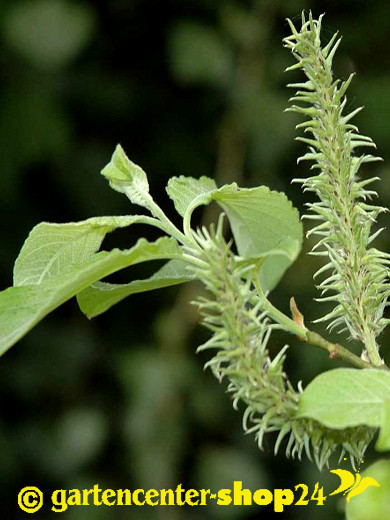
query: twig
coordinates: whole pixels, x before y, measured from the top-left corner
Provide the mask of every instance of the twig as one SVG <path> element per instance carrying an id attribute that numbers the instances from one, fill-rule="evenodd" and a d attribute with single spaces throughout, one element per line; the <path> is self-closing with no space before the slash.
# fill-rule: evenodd
<path id="1" fill-rule="evenodd" d="M 294 311 L 293 314 L 296 320 L 290 318 L 272 305 L 265 295 L 260 285 L 257 274 L 253 281 L 258 294 L 262 301 L 262 306 L 276 322 L 283 326 L 284 329 L 297 336 L 301 341 L 328 351 L 330 359 L 337 359 L 345 361 L 359 368 L 375 368 L 371 364 L 365 361 L 340 344 L 330 342 L 317 333 L 309 330 L 303 324 L 303 317 L 296 306 L 294 298 L 290 303 Z M 378 368 L 389 369 L 385 364 Z"/>

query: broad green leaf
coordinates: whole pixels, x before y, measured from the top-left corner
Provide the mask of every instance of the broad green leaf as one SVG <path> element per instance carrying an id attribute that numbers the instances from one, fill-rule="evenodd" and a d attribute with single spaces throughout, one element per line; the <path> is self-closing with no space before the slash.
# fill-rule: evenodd
<path id="1" fill-rule="evenodd" d="M 151 196 L 149 194 L 149 187 L 146 174 L 143 169 L 130 160 L 125 153 L 122 147 L 118 144 L 112 156 L 111 160 L 100 173 L 107 178 L 111 187 L 115 190 L 124 194 L 129 198 L 132 203 L 145 207 L 149 209 L 150 207 Z"/>
<path id="2" fill-rule="evenodd" d="M 121 250 L 115 249 L 108 252 L 103 251 L 92 255 L 83 263 L 69 263 L 67 267 L 63 269 L 59 275 L 49 278 L 37 285 L 12 287 L 0 293 L 0 355 L 13 345 L 51 311 L 93 283 L 121 269 L 144 261 L 165 259 L 180 258 L 182 254 L 177 242 L 173 238 L 164 237 L 151 243 L 142 238 L 129 250 Z"/>
<path id="3" fill-rule="evenodd" d="M 303 230 L 298 211 L 293 206 L 284 193 L 272 191 L 264 186 L 248 189 L 241 189 L 236 193 L 223 190 L 216 194 L 215 200 L 219 203 L 228 216 L 239 254 L 244 257 L 262 255 L 269 256 L 259 271 L 259 279 L 264 290 L 270 290 L 275 287 L 286 270 L 296 259 L 302 247 L 303 235 Z"/>
<path id="4" fill-rule="evenodd" d="M 171 260 L 149 278 L 142 280 L 135 280 L 127 284 L 111 284 L 103 282 L 96 282 L 76 296 L 81 310 L 90 318 L 94 317 L 104 312 L 130 295 L 180 284 L 192 280 L 193 276 L 186 267 L 186 262 L 179 260 Z"/>
<path id="5" fill-rule="evenodd" d="M 390 451 L 390 396 L 389 399 L 383 403 L 382 416 L 382 420 L 380 433 L 375 447 L 379 451 Z"/>
<path id="6" fill-rule="evenodd" d="M 390 460 L 379 460 L 370 466 L 362 473 L 361 477 L 360 486 L 364 485 L 367 480 L 363 480 L 367 477 L 376 481 L 380 487 L 372 486 L 365 488 L 361 487 L 362 492 L 356 496 L 352 497 L 346 504 L 346 520 L 370 520 L 374 519 L 379 520 L 390 518 Z M 357 487 L 355 491 L 360 491 Z"/>
<path id="7" fill-rule="evenodd" d="M 198 179 L 182 176 L 178 177 L 173 177 L 169 179 L 166 189 L 169 196 L 173 201 L 177 211 L 183 218 L 190 204 L 198 197 L 201 197 L 217 189 L 217 185 L 213 179 L 203 176 Z"/>
<path id="8" fill-rule="evenodd" d="M 71 264 L 82 264 L 94 253 L 98 250 L 106 234 L 117 228 L 125 227 L 135 223 L 154 223 L 154 219 L 148 216 L 134 216 L 98 217 L 75 223 L 57 224 L 43 222 L 33 228 L 23 246 L 15 263 L 14 270 L 14 286 L 39 284 L 48 279 L 57 276 Z"/>
<path id="9" fill-rule="evenodd" d="M 183 186 L 187 178 L 187 187 L 187 188 L 194 190 L 192 199 L 187 195 L 188 204 L 185 212 L 183 216 L 184 218 L 184 226 L 190 225 L 191 218 L 194 211 L 198 206 L 210 204 L 213 200 L 217 200 L 224 193 L 229 193 L 238 194 L 240 189 L 235 182 L 229 185 L 225 185 L 220 188 L 215 187 L 215 185 L 211 178 L 202 177 L 196 185 L 196 191 L 194 188 L 194 179 L 189 177 L 188 178 L 181 177 L 181 185 Z"/>
<path id="10" fill-rule="evenodd" d="M 186 227 L 190 227 L 191 216 L 194 210 L 201 205 L 209 204 L 213 200 L 217 202 L 227 214 L 239 253 L 243 258 L 268 256 L 259 272 L 260 282 L 264 290 L 270 290 L 275 287 L 285 271 L 295 260 L 301 248 L 303 237 L 303 231 L 298 212 L 284 194 L 270 190 L 264 186 L 247 189 L 240 188 L 234 183 L 217 189 L 213 180 L 206 177 L 197 180 L 190 178 L 180 177 L 171 179 L 167 189 L 179 213 L 184 216 L 184 223 Z"/>
<path id="11" fill-rule="evenodd" d="M 356 369 L 340 368 L 323 373 L 316 377 L 307 387 L 301 395 L 297 417 L 307 417 L 312 418 L 330 428 L 339 429 L 361 425 L 366 425 L 372 427 L 381 427 L 383 419 L 383 408 L 384 402 L 390 400 L 390 372 L 377 369 L 366 369 L 362 370 Z"/>

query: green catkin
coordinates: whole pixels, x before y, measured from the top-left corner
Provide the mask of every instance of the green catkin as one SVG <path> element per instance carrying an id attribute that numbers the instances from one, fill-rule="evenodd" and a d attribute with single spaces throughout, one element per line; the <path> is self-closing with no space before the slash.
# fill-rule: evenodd
<path id="1" fill-rule="evenodd" d="M 372 438 L 373 430 L 363 427 L 338 431 L 325 428 L 315 421 L 295 418 L 300 398 L 300 391 L 296 391 L 288 380 L 283 368 L 287 345 L 271 360 L 267 347 L 272 331 L 280 326 L 272 323 L 262 308 L 262 303 L 252 283 L 253 265 L 248 270 L 232 252 L 222 235 L 222 217 L 217 229 L 203 230 L 193 234 L 197 247 L 188 248 L 188 254 L 201 260 L 204 267 L 191 267 L 195 275 L 206 287 L 209 296 L 199 298 L 195 303 L 199 308 L 204 324 L 212 333 L 212 337 L 197 350 L 216 350 L 215 355 L 206 363 L 205 368 L 210 368 L 219 381 L 228 380 L 227 392 L 231 394 L 235 410 L 241 402 L 246 407 L 243 416 L 243 427 L 245 432 L 255 434 L 258 445 L 262 449 L 264 434 L 272 432 L 277 433 L 274 452 L 278 452 L 283 439 L 287 438 L 286 455 L 301 458 L 303 452 L 321 468 L 327 464 L 332 453 L 341 448 L 341 454 L 349 453 L 352 464 L 362 459 L 366 447 Z"/>
<path id="2" fill-rule="evenodd" d="M 302 26 L 299 32 L 290 20 L 292 35 L 284 39 L 284 46 L 290 49 L 297 62 L 286 70 L 302 69 L 308 81 L 288 85 L 298 91 L 291 101 L 300 103 L 287 109 L 304 115 L 309 119 L 296 126 L 311 134 L 311 138 L 301 137 L 296 138 L 309 146 L 309 151 L 297 161 L 314 161 L 311 169 L 319 173 L 307 178 L 293 180 L 301 183 L 306 191 L 312 192 L 319 198 L 319 202 L 307 204 L 311 214 L 305 217 L 321 222 L 308 233 L 318 236 L 319 240 L 311 254 L 328 257 L 328 263 L 316 273 L 315 277 L 329 270 L 329 275 L 317 286 L 321 292 L 320 301 L 332 301 L 335 306 L 331 312 L 316 322 L 329 321 L 328 328 L 348 332 L 350 337 L 361 341 L 364 346 L 363 355 L 375 366 L 383 364 L 376 339 L 390 320 L 382 318 L 390 291 L 388 276 L 389 255 L 370 246 L 380 231 L 372 232 L 372 227 L 380 213 L 388 210 L 371 204 L 370 199 L 377 194 L 368 187 L 377 177 L 361 181 L 357 173 L 362 164 L 380 160 L 371 154 L 355 155 L 357 147 L 376 147 L 370 138 L 359 134 L 358 128 L 349 122 L 361 109 L 357 109 L 348 114 L 345 113 L 346 99 L 345 94 L 354 74 L 345 81 L 334 80 L 332 70 L 333 59 L 341 40 L 337 38 L 337 33 L 325 47 L 321 47 L 321 28 L 322 16 L 314 21 L 310 12 L 308 21 L 302 14 Z"/>

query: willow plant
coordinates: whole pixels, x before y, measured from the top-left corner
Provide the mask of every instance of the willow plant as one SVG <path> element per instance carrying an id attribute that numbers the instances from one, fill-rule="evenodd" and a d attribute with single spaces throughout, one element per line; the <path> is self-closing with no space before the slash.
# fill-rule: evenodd
<path id="1" fill-rule="evenodd" d="M 288 85 L 299 90 L 291 101 L 301 103 L 287 108 L 308 118 L 297 126 L 312 137 L 296 137 L 309 146 L 309 151 L 298 161 L 311 160 L 315 175 L 295 180 L 302 183 L 305 191 L 313 192 L 319 201 L 307 204 L 311 213 L 305 217 L 320 223 L 308 232 L 319 238 L 311 253 L 324 257 L 325 262 L 314 278 L 328 274 L 318 286 L 322 301 L 334 301 L 333 311 L 316 321 L 329 321 L 328 329 L 336 329 L 361 343 L 361 356 L 309 329 L 293 298 L 291 302 L 292 317 L 285 315 L 270 302 L 268 295 L 300 252 L 303 236 L 300 216 L 287 197 L 264 186 L 242 189 L 234 183 L 218 188 L 211 178 L 172 177 L 166 190 L 183 222 L 182 230 L 174 224 L 152 198 L 145 172 L 131 161 L 119 144 L 103 173 L 112 188 L 126 195 L 131 202 L 145 209 L 151 214 L 92 218 L 82 222 L 65 224 L 41 223 L 32 230 L 15 262 L 14 286 L 0 293 L 0 352 L 4 353 L 46 315 L 69 298 L 76 296 L 81 310 L 90 318 L 97 316 L 130 295 L 198 279 L 205 285 L 206 293 L 195 302 L 205 325 L 212 333 L 211 338 L 198 349 L 215 352 L 206 364 L 220 381 L 225 380 L 235 408 L 244 405 L 243 426 L 245 431 L 254 433 L 261 449 L 265 433 L 275 432 L 275 454 L 283 444 L 287 456 L 302 456 L 303 452 L 322 469 L 333 453 L 349 454 L 352 464 L 361 459 L 375 432 L 381 429 L 377 450 L 390 449 L 390 373 L 379 352 L 378 337 L 388 322 L 383 316 L 389 294 L 388 271 L 389 255 L 370 245 L 380 231 L 371 231 L 378 215 L 386 209 L 370 204 L 375 192 L 367 188 L 377 178 L 359 179 L 359 166 L 379 159 L 369 154 L 356 155 L 356 147 L 373 147 L 372 139 L 360 135 L 357 128 L 350 122 L 359 109 L 345 114 L 347 89 L 353 76 L 343 82 L 333 79 L 332 64 L 339 42 L 336 35 L 325 47 L 321 43 L 321 17 L 315 21 L 310 14 L 307 21 L 303 15 L 300 31 L 289 21 L 292 34 L 283 41 L 298 62 L 288 69 L 300 69 L 306 76 L 305 82 Z M 284 370 L 287 345 L 271 358 L 268 348 L 276 328 L 296 336 L 303 342 L 324 349 L 332 359 L 350 364 L 354 368 L 337 368 L 319 375 L 304 390 L 300 384 L 294 388 Z M 129 250 L 98 251 L 106 234 L 115 229 L 139 223 L 151 225 L 168 235 L 150 243 L 143 237 Z M 134 264 L 154 260 L 169 260 L 148 279 L 131 281 L 126 284 L 111 284 L 101 281 L 110 274 Z M 194 209 L 215 200 L 223 210 L 216 227 L 193 229 L 191 219 Z M 224 236 L 224 217 L 229 221 L 234 241 L 227 241 Z"/>

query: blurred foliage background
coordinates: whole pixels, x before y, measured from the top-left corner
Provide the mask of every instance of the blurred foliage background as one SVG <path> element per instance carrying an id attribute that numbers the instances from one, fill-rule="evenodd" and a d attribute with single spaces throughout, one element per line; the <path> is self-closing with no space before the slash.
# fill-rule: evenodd
<path id="1" fill-rule="evenodd" d="M 290 178 L 307 174 L 306 163 L 297 168 L 296 158 L 304 148 L 293 140 L 297 117 L 283 113 L 290 93 L 284 85 L 296 79 L 282 71 L 294 61 L 280 43 L 289 32 L 284 18 L 298 16 L 303 8 L 312 8 L 316 16 L 325 11 L 325 40 L 337 29 L 345 36 L 336 61 L 336 73 L 345 78 L 353 69 L 359 73 L 349 92 L 349 108 L 366 105 L 356 122 L 365 134 L 373 137 L 385 162 L 374 168 L 382 180 L 379 187 L 382 204 L 390 205 L 390 55 L 388 48 L 390 29 L 390 3 L 386 0 L 371 3 L 361 0 L 255 0 L 251 1 L 225 0 L 3 0 L 0 5 L 0 147 L 1 159 L 0 192 L 1 231 L 0 288 L 10 285 L 14 260 L 31 227 L 43 220 L 61 222 L 82 220 L 91 216 L 137 212 L 123 196 L 112 191 L 98 172 L 107 163 L 116 143 L 120 141 L 131 158 L 148 172 L 153 195 L 172 218 L 176 218 L 164 189 L 170 175 L 215 176 L 219 184 L 235 181 L 244 186 L 266 185 L 285 192 L 302 213 L 305 200 Z M 135 296 L 90 323 L 81 314 L 74 300 L 55 312 L 1 359 L 0 479 L 1 507 L 3 518 L 25 518 L 16 505 L 17 492 L 26 485 L 36 485 L 46 492 L 45 506 L 38 514 L 40 519 L 51 518 L 49 493 L 55 489 L 90 488 L 97 482 L 102 488 L 169 488 L 181 483 L 187 488 L 231 488 L 233 480 L 241 480 L 249 489 L 289 487 L 304 481 L 312 489 L 319 480 L 327 493 L 335 489 L 337 478 L 326 470 L 321 474 L 311 463 L 286 460 L 282 454 L 272 457 L 273 439 L 267 440 L 264 453 L 259 451 L 252 437 L 242 435 L 240 414 L 233 411 L 229 398 L 210 372 L 201 371 L 207 355 L 195 356 L 195 348 L 208 334 L 197 325 L 196 311 L 188 302 L 199 289 L 196 285 Z M 206 508 L 148 507 L 134 509 L 98 507 L 73 508 L 62 514 L 65 519 L 128 518 L 172 520 L 207 518 L 247 519 L 259 516 L 259 507 L 218 507 L 212 503 Z M 316 295 L 312 277 L 319 262 L 305 254 L 312 246 L 309 242 L 272 297 L 284 311 L 293 294 L 309 322 L 324 311 L 311 303 Z M 323 354 L 282 335 L 273 341 L 275 352 L 288 341 L 291 346 L 287 367 L 294 382 L 308 383 L 319 371 L 335 366 Z M 332 496 L 324 506 L 293 507 L 286 510 L 283 518 L 342 518 L 342 504 Z M 145 229 L 136 227 L 115 233 L 106 240 L 105 247 L 132 245 Z M 123 281 L 150 274 L 151 266 L 139 266 L 114 278 Z M 390 251 L 390 235 L 384 232 L 377 245 Z M 382 338 L 384 356 L 389 360 L 388 337 Z M 214 213 L 207 210 L 198 220 L 209 221 Z M 371 450 L 364 464 L 376 456 Z"/>

